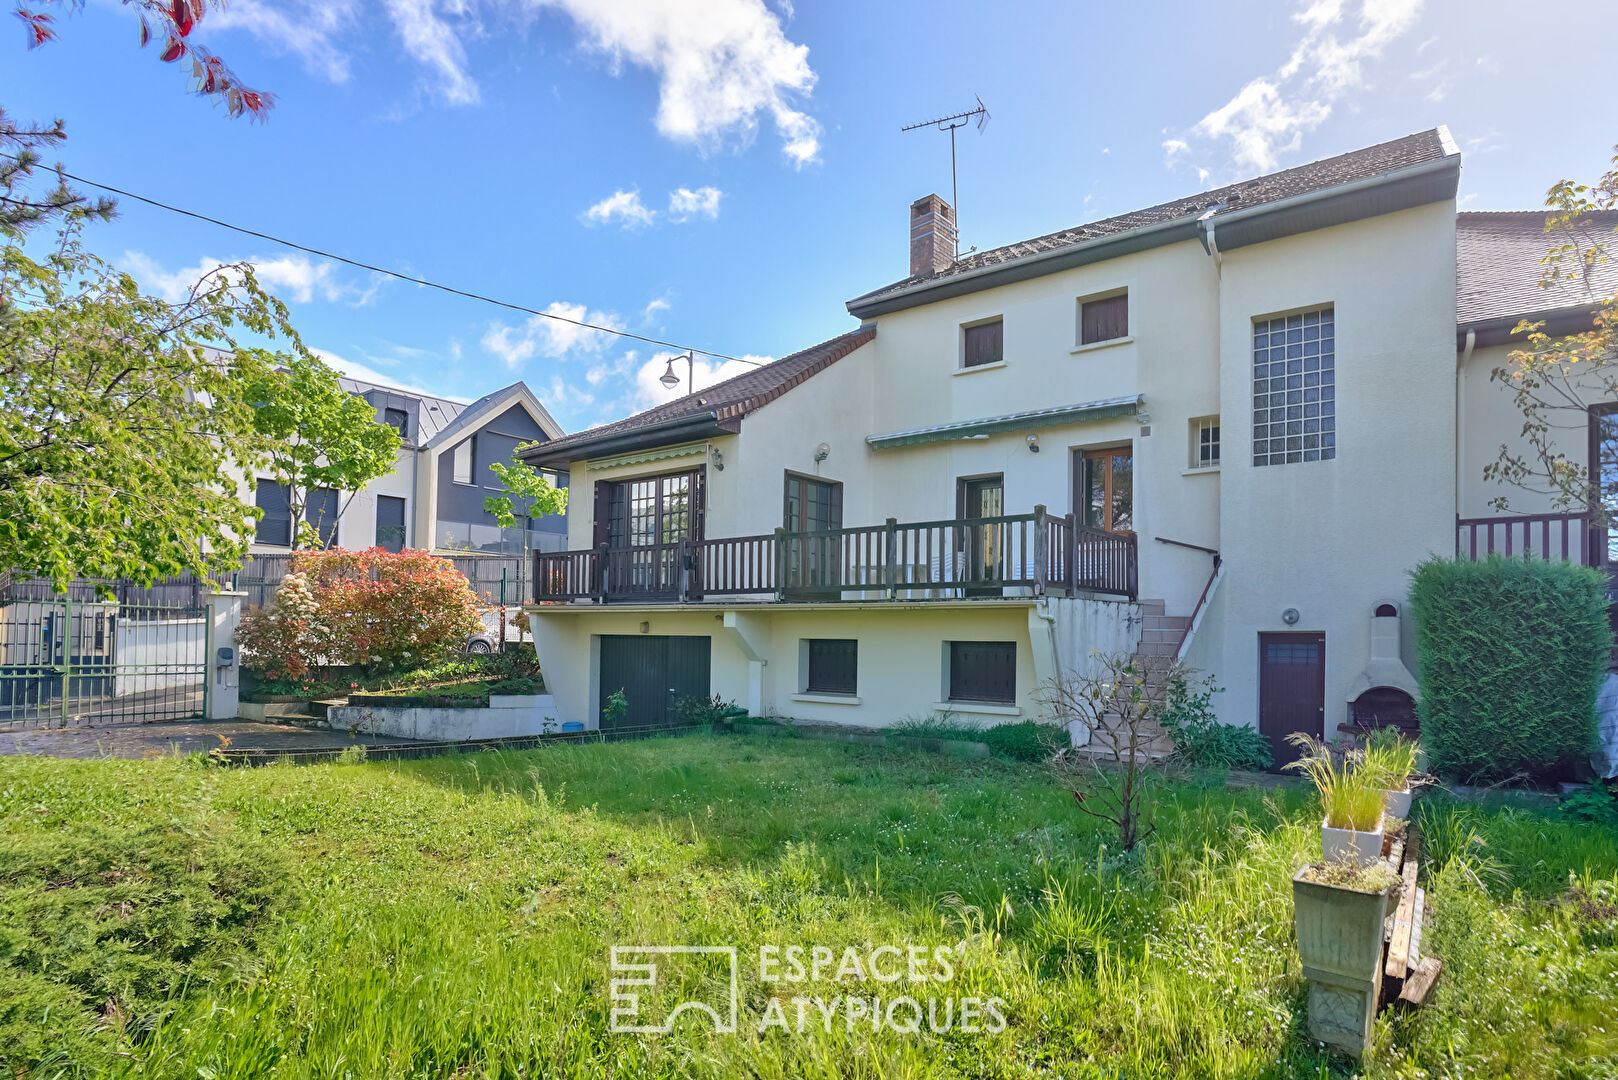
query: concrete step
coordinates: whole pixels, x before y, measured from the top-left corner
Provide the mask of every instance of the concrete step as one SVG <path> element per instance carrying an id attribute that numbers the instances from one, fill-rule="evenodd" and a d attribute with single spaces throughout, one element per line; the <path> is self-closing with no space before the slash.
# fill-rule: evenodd
<path id="1" fill-rule="evenodd" d="M 1141 638 L 1142 642 L 1163 642 L 1178 643 L 1183 635 L 1184 629 L 1164 628 L 1143 629 Z"/>
<path id="2" fill-rule="evenodd" d="M 309 701 L 307 710 L 310 715 L 316 718 L 324 720 L 328 717 L 329 708 L 346 706 L 348 702 L 347 697 Z"/>
<path id="3" fill-rule="evenodd" d="M 1160 616 L 1165 614 L 1166 606 L 1165 601 L 1161 599 L 1139 599 L 1136 604 L 1141 608 L 1144 615 L 1151 616 L 1155 615 Z"/>
<path id="4" fill-rule="evenodd" d="M 1135 656 L 1139 658 L 1149 658 L 1156 657 L 1171 658 L 1176 655 L 1178 648 L 1178 638 L 1172 640 L 1150 641 L 1143 640 L 1137 648 Z"/>
<path id="5" fill-rule="evenodd" d="M 1142 624 L 1143 632 L 1147 630 L 1183 630 L 1190 626 L 1191 618 L 1186 616 L 1148 615 L 1143 620 Z"/>

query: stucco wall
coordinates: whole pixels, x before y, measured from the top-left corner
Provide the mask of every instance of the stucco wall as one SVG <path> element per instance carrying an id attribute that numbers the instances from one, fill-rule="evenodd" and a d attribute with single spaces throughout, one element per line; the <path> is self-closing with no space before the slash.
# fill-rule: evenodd
<path id="1" fill-rule="evenodd" d="M 1223 417 L 1221 533 L 1227 566 L 1217 619 L 1206 622 L 1197 646 L 1227 691 L 1215 700 L 1226 722 L 1258 722 L 1257 634 L 1268 631 L 1315 631 L 1326 633 L 1325 733 L 1332 736 L 1346 716 L 1345 690 L 1369 659 L 1369 618 L 1376 602 L 1406 596 L 1408 571 L 1430 552 L 1452 553 L 1455 477 L 1454 205 L 1444 202 L 1226 253 L 1221 288 L 1220 367 L 1224 400 L 1236 403 Z M 1337 447 L 1336 460 L 1255 467 L 1251 463 L 1251 319 L 1327 305 L 1335 306 Z M 1300 620 L 1290 627 L 1281 618 L 1286 608 L 1297 608 Z"/>

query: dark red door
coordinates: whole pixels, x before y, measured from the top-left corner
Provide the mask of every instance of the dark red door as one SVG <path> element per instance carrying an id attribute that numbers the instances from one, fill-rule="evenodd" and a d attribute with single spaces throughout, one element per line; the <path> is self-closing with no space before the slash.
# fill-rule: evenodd
<path id="1" fill-rule="evenodd" d="M 1269 740 L 1276 769 L 1297 758 L 1300 750 L 1286 741 L 1294 732 L 1305 732 L 1317 738 L 1324 736 L 1325 636 L 1321 633 L 1260 633 L 1259 638 L 1259 730 Z"/>

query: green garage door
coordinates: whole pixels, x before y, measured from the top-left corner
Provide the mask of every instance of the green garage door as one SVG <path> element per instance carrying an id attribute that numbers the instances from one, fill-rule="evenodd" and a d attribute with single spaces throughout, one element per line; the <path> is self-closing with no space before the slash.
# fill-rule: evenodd
<path id="1" fill-rule="evenodd" d="M 603 704 L 612 693 L 622 689 L 629 707 L 627 715 L 613 727 L 632 728 L 678 724 L 678 703 L 687 698 L 707 699 L 710 695 L 711 638 L 691 636 L 603 635 L 600 640 L 600 700 Z"/>

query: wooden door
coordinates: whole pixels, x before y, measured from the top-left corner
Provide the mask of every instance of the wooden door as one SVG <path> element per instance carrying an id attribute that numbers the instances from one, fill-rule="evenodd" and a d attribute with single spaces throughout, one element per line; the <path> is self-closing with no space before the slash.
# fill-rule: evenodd
<path id="1" fill-rule="evenodd" d="M 1110 532 L 1133 533 L 1133 447 L 1125 447 L 1076 452 L 1074 511 L 1078 520 L 1085 526 Z"/>
<path id="2" fill-rule="evenodd" d="M 692 636 L 605 635 L 600 638 L 599 699 L 603 707 L 611 694 L 622 689 L 629 710 L 617 728 L 653 727 L 678 723 L 680 702 L 688 698 L 706 699 L 710 696 L 711 638 Z"/>
<path id="3" fill-rule="evenodd" d="M 703 535 L 703 472 L 699 470 L 613 482 L 607 494 L 607 529 L 606 589 L 609 599 L 671 599 L 679 595 L 682 567 L 678 554 L 682 541 L 699 541 Z"/>
<path id="4" fill-rule="evenodd" d="M 1324 737 L 1325 635 L 1321 633 L 1260 633 L 1259 638 L 1259 730 L 1269 740 L 1276 770 L 1297 757 L 1300 751 L 1286 740 L 1294 732 L 1305 732 L 1316 738 Z"/>
<path id="5" fill-rule="evenodd" d="M 989 524 L 968 524 L 963 529 L 963 554 L 962 581 L 970 586 L 964 590 L 966 596 L 998 596 L 1003 592 L 998 583 L 1004 579 L 1003 523 L 994 522 Z M 958 517 L 969 521 L 1002 517 L 1005 513 L 1003 475 L 985 476 L 958 480 Z"/>

